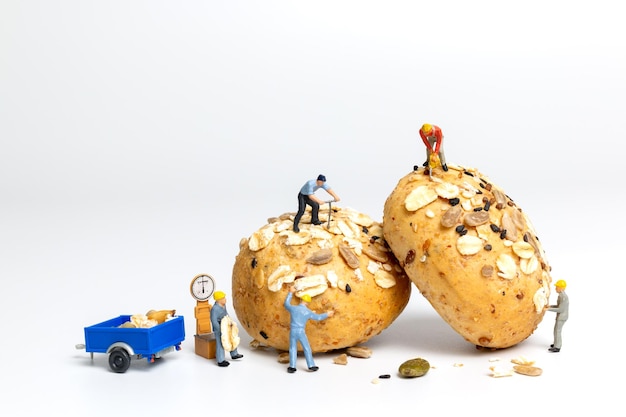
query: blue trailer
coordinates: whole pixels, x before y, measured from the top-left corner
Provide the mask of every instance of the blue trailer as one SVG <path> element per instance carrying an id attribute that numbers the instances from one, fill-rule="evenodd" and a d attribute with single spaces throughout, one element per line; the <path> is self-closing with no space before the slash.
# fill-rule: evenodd
<path id="1" fill-rule="evenodd" d="M 181 343 L 185 340 L 184 316 L 176 316 L 158 325 L 148 328 L 128 328 L 119 326 L 131 320 L 131 315 L 121 315 L 115 318 L 84 328 L 85 340 L 85 345 L 76 345 L 91 353 L 92 360 L 94 353 L 107 353 L 109 357 L 109 365 L 112 371 L 119 373 L 123 373 L 129 368 L 132 357 L 137 359 L 146 358 L 149 363 L 169 352 L 181 349 Z"/>

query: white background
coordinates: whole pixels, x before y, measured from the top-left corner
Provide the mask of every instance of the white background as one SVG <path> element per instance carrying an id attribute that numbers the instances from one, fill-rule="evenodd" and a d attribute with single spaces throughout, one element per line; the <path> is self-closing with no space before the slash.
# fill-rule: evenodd
<path id="1" fill-rule="evenodd" d="M 5 0 L 0 3 L 0 280 L 2 383 L 1 415 L 187 415 L 202 413 L 301 415 L 372 415 L 401 409 L 405 412 L 456 412 L 468 415 L 531 415 L 613 410 L 621 392 L 610 380 L 623 378 L 621 297 L 624 253 L 623 141 L 626 137 L 626 33 L 618 1 L 378 1 L 55 1 Z M 546 250 L 554 279 L 567 279 L 571 307 L 560 354 L 547 353 L 555 316 L 549 312 L 533 335 L 515 348 L 481 353 L 450 329 L 415 288 L 408 306 L 395 323 L 368 343 L 375 355 L 340 366 L 332 363 L 335 353 L 315 355 L 320 372 L 288 374 L 273 350 L 253 351 L 243 330 L 240 352 L 246 356 L 224 370 L 193 352 L 195 326 L 189 284 L 196 273 L 210 273 L 229 295 L 231 271 L 240 240 L 264 224 L 267 218 L 297 209 L 296 193 L 303 182 L 323 172 L 346 205 L 381 220 L 384 202 L 398 180 L 426 158 L 417 130 L 425 121 L 443 127 L 447 161 L 477 168 L 500 186 L 528 213 Z M 110 372 L 105 354 L 90 355 L 73 347 L 84 340 L 83 327 L 120 315 L 174 308 L 185 317 L 187 336 L 181 352 L 172 353 L 155 365 L 136 360 L 124 375 Z M 497 379 L 489 377 L 490 360 L 500 358 L 505 365 L 520 354 L 535 360 L 545 373 L 535 378 L 518 375 Z M 395 372 L 402 361 L 421 355 L 435 367 L 423 378 L 403 381 Z M 391 374 L 391 379 L 372 384 L 379 374 Z"/>

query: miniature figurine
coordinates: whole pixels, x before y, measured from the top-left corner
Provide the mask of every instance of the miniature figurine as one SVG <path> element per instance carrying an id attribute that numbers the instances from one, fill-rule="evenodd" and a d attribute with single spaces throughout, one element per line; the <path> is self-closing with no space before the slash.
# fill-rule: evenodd
<path id="1" fill-rule="evenodd" d="M 217 365 L 221 367 L 226 367 L 231 364 L 225 360 L 225 352 L 222 340 L 221 323 L 223 318 L 229 315 L 225 307 L 226 301 L 226 297 L 224 292 L 220 291 L 216 291 L 213 295 L 215 303 L 211 309 L 210 316 L 211 322 L 215 336 L 216 344 L 216 355 Z M 230 351 L 230 355 L 233 360 L 239 359 L 243 357 L 243 355 L 238 353 L 237 348 L 233 349 L 235 350 Z"/>
<path id="2" fill-rule="evenodd" d="M 298 195 L 298 211 L 294 219 L 293 230 L 297 233 L 300 231 L 298 226 L 301 218 L 305 211 L 307 203 L 312 208 L 311 223 L 315 225 L 321 225 L 322 223 L 318 217 L 320 204 L 325 202 L 315 196 L 315 192 L 320 188 L 324 189 L 329 194 L 333 197 L 335 202 L 341 201 L 339 197 L 330 187 L 326 182 L 326 177 L 320 173 L 316 180 L 308 180 L 301 188 Z"/>
<path id="3" fill-rule="evenodd" d="M 568 317 L 569 302 L 567 294 L 565 293 L 566 283 L 564 280 L 558 280 L 555 284 L 556 293 L 558 293 L 557 304 L 549 306 L 548 311 L 557 312 L 554 329 L 554 342 L 549 349 L 550 352 L 559 352 L 561 348 L 562 344 L 561 332 L 564 324 L 567 321 Z"/>
<path id="4" fill-rule="evenodd" d="M 429 124 L 424 124 L 419 131 L 420 136 L 427 149 L 427 160 L 423 165 L 429 168 L 429 173 L 432 169 L 432 164 L 436 163 L 437 157 L 444 171 L 448 171 L 445 156 L 442 145 L 443 141 L 443 135 L 441 129 L 437 126 Z M 432 157 L 431 154 L 437 155 Z"/>
<path id="5" fill-rule="evenodd" d="M 315 313 L 308 308 L 308 304 L 311 300 L 310 295 L 304 294 L 301 298 L 300 304 L 296 305 L 291 304 L 292 295 L 296 291 L 294 286 L 291 286 L 284 302 L 284 307 L 290 312 L 289 359 L 288 373 L 294 373 L 296 370 L 295 366 L 297 357 L 297 343 L 300 342 L 303 350 L 309 371 L 316 371 L 319 369 L 315 364 L 313 359 L 312 352 L 305 330 L 306 324 L 309 319 L 320 321 L 333 316 L 334 312 L 333 310 L 320 314 Z"/>

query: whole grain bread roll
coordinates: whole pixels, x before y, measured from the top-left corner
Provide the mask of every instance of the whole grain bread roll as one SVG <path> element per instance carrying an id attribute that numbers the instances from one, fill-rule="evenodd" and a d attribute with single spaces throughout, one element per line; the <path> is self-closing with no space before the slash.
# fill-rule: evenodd
<path id="1" fill-rule="evenodd" d="M 436 167 L 430 175 L 426 169 L 418 168 L 401 178 L 385 202 L 383 218 L 383 234 L 391 249 L 412 281 L 443 319 L 458 333 L 477 347 L 505 348 L 518 344 L 532 334 L 543 318 L 550 292 L 550 269 L 542 246 L 528 217 L 508 195 L 477 169 L 448 164 L 448 172 Z"/>
<path id="2" fill-rule="evenodd" d="M 318 313 L 334 310 L 335 315 L 322 321 L 308 321 L 307 335 L 313 352 L 324 352 L 353 346 L 362 343 L 379 334 L 393 322 L 407 305 L 413 285 L 384 241 L 381 225 L 365 215 L 352 209 L 333 206 L 330 224 L 327 211 L 320 211 L 321 225 L 310 225 L 310 209 L 300 223 L 300 233 L 293 232 L 293 213 L 287 213 L 272 219 L 249 237 L 241 239 L 232 274 L 233 306 L 241 326 L 258 343 L 281 350 L 289 350 L 290 315 L 283 305 L 291 285 L 295 285 L 297 290 L 293 298 L 294 305 L 305 293 L 311 296 L 310 309 Z"/>

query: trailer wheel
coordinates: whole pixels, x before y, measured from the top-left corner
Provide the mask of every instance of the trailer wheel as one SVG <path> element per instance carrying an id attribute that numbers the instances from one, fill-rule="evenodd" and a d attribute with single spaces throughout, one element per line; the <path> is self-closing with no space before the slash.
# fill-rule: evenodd
<path id="1" fill-rule="evenodd" d="M 131 360 L 130 356 L 127 351 L 122 348 L 117 347 L 112 350 L 109 355 L 109 365 L 111 370 L 117 373 L 124 373 L 130 366 Z"/>

